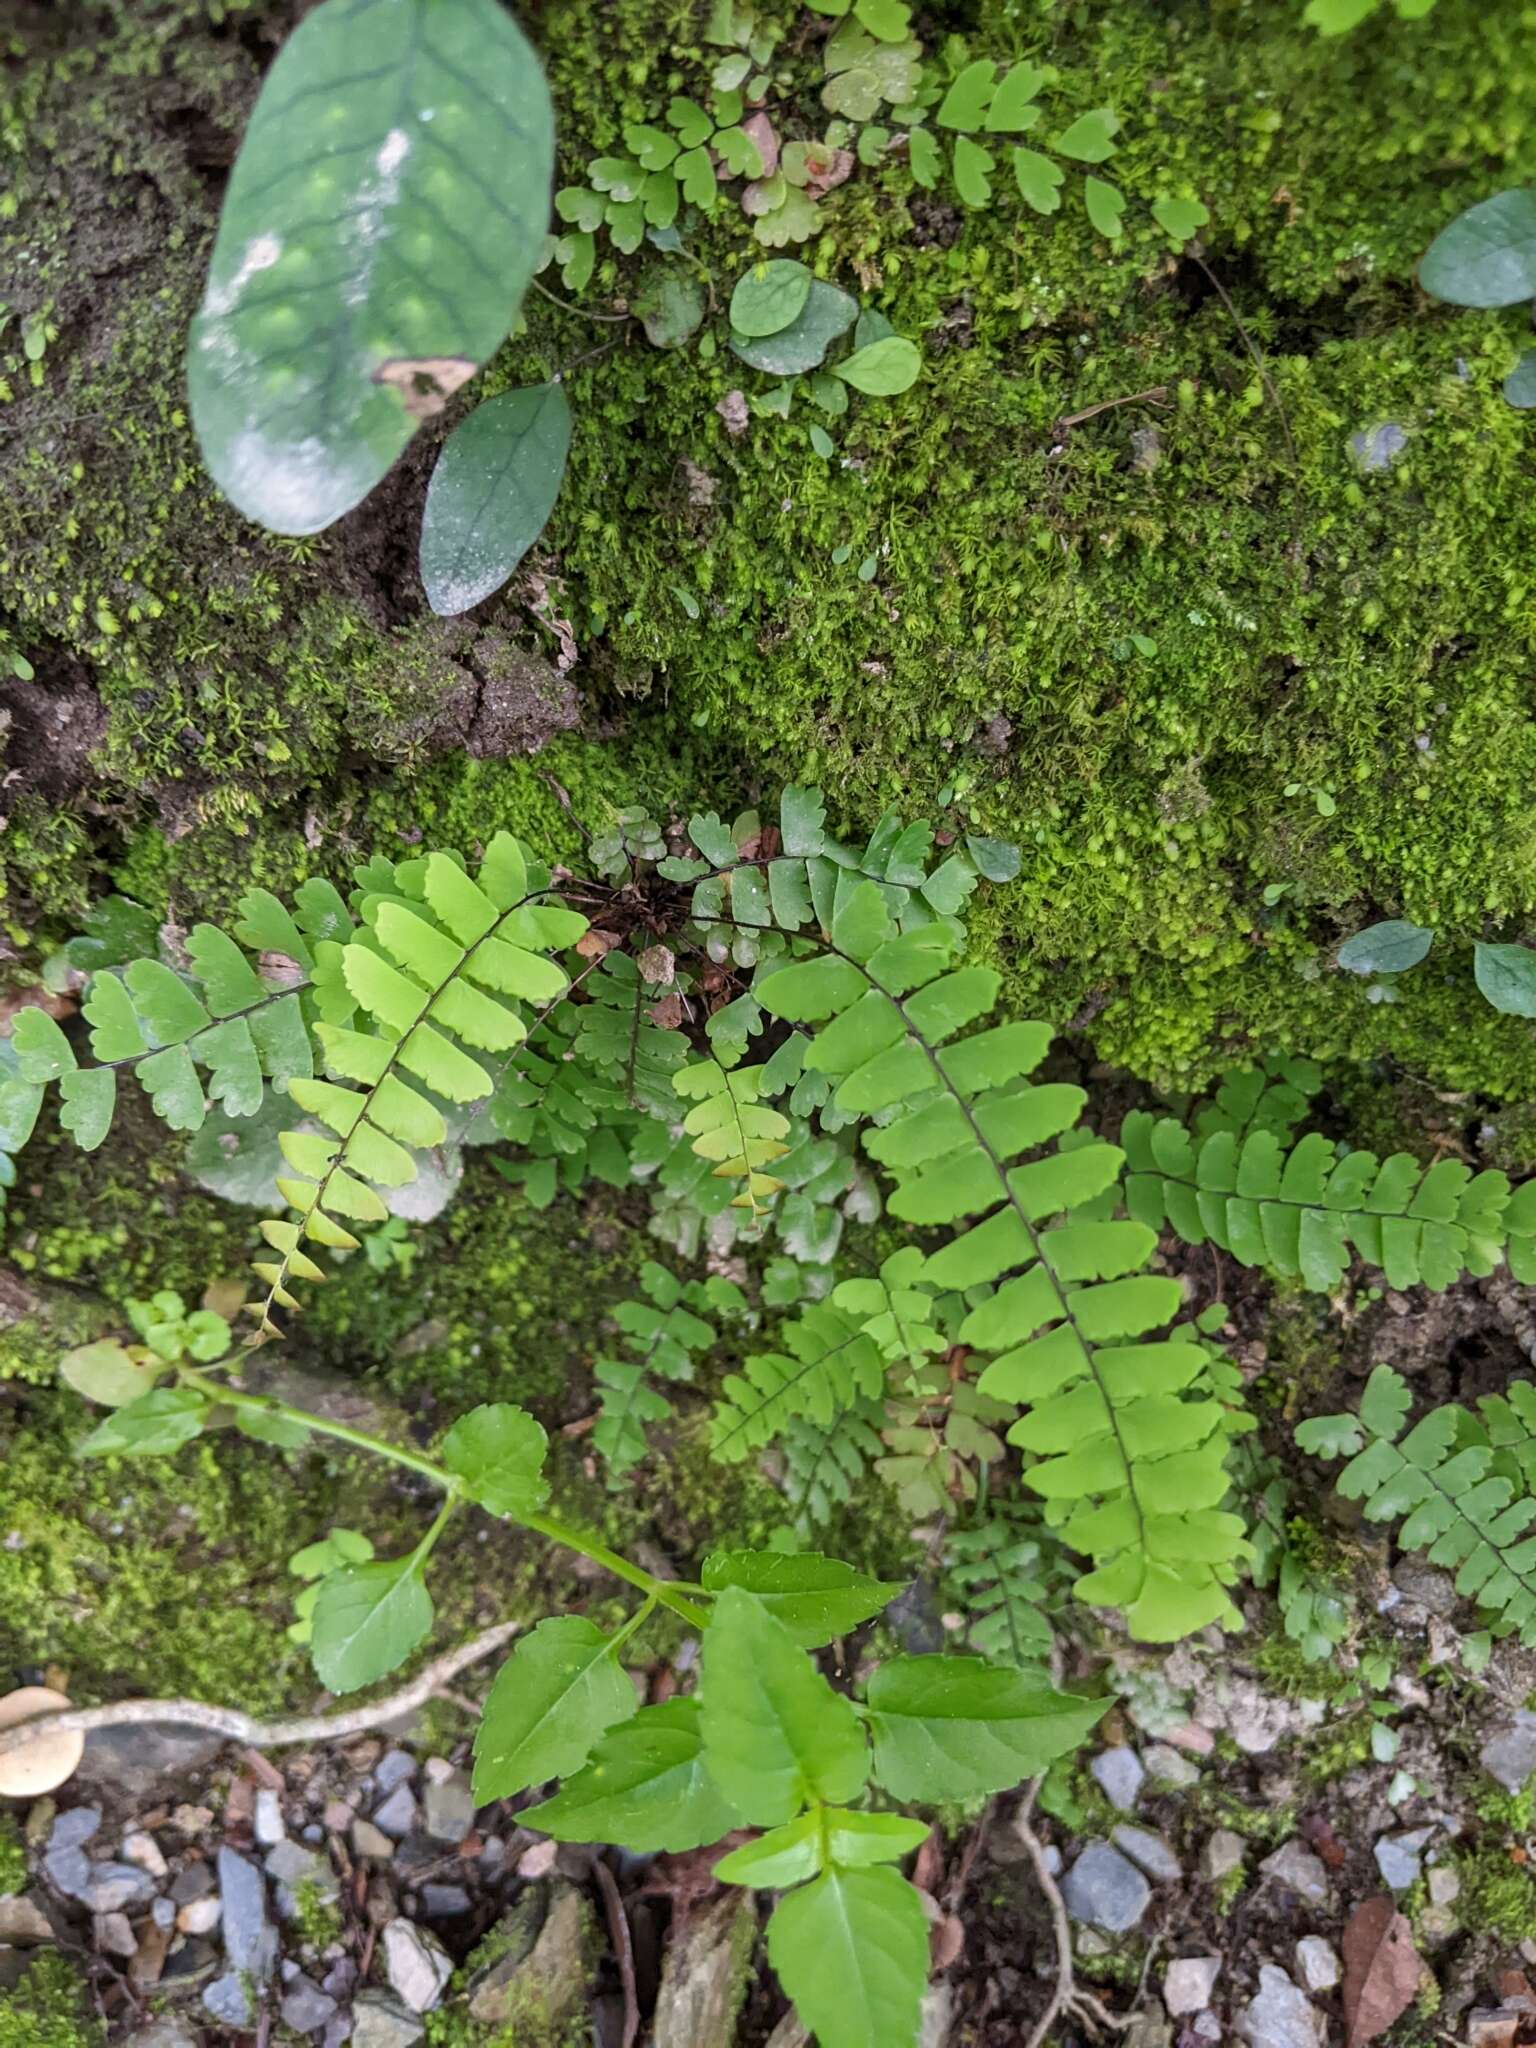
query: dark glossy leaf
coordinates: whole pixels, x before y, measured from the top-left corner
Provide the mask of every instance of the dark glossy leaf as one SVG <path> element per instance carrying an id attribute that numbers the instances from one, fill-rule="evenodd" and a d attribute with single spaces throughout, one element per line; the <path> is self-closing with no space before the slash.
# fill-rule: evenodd
<path id="1" fill-rule="evenodd" d="M 1433 943 L 1434 931 L 1403 920 L 1388 920 L 1372 925 L 1354 934 L 1339 947 L 1337 958 L 1340 968 L 1363 975 L 1403 972 L 1417 965 L 1426 957 Z"/>
<path id="2" fill-rule="evenodd" d="M 819 367 L 832 343 L 844 334 L 857 317 L 857 302 L 848 294 L 819 280 L 813 280 L 806 302 L 798 316 L 786 327 L 763 338 L 751 338 L 732 332 L 731 350 L 748 365 L 776 376 L 794 376 Z"/>
<path id="3" fill-rule="evenodd" d="M 1517 944 L 1491 945 L 1479 943 L 1474 950 L 1475 974 L 1477 986 L 1494 1009 L 1502 1013 L 1524 1017 L 1536 1017 L 1536 949 Z"/>
<path id="4" fill-rule="evenodd" d="M 1435 297 L 1459 305 L 1482 308 L 1501 307 L 1536 297 L 1536 186 L 1502 192 L 1470 208 L 1437 235 L 1420 263 L 1419 278 L 1424 290 Z"/>
<path id="5" fill-rule="evenodd" d="M 209 468 L 219 486 L 246 516 L 279 532 L 303 534 L 324 528 L 362 499 L 393 463 L 419 424 L 493 352 L 508 332 L 545 240 L 554 130 L 547 88 L 534 52 L 498 0 L 326 0 L 293 31 L 267 75 L 230 180 L 204 298 L 189 340 L 188 371 L 193 420 Z"/>
<path id="6" fill-rule="evenodd" d="M 452 616 L 469 610 L 505 583 L 546 525 L 563 478 L 571 436 L 571 414 L 561 388 L 544 385 L 502 394 L 479 405 L 451 435 L 437 463 L 427 493 L 419 551 L 420 572 L 431 608 L 440 615 Z"/>

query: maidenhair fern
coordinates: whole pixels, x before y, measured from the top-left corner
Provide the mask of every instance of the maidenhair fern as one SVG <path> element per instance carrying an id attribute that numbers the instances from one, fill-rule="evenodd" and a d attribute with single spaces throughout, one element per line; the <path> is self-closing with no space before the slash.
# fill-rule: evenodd
<path id="1" fill-rule="evenodd" d="M 1307 1420 L 1296 1431 L 1299 1446 L 1322 1457 L 1348 1459 L 1337 1482 L 1341 1495 L 1361 1502 L 1367 1520 L 1401 1522 L 1397 1541 L 1406 1550 L 1422 1550 L 1431 1563 L 1454 1569 L 1457 1590 L 1497 1617 L 1499 1633 L 1516 1633 L 1526 1645 L 1536 1646 L 1536 1383 L 1514 1382 L 1503 1396 L 1485 1396 L 1474 1410 L 1451 1404 L 1430 1411 L 1404 1433 L 1414 1397 L 1405 1381 L 1392 1368 L 1380 1366 L 1370 1375 L 1357 1412 Z"/>
<path id="2" fill-rule="evenodd" d="M 1133 1112 L 1114 1146 L 1083 1126 L 1084 1089 L 1041 1071 L 1053 1036 L 1047 1024 L 994 1018 L 999 974 L 966 958 L 962 913 L 981 876 L 1012 873 L 1011 851 L 978 837 L 945 846 L 930 823 L 887 814 L 859 848 L 834 838 L 817 791 L 787 789 L 775 823 L 755 811 L 665 825 L 640 809 L 619 818 L 592 880 L 555 873 L 503 832 L 471 863 L 445 850 L 365 863 L 347 892 L 317 877 L 285 903 L 254 889 L 229 931 L 199 924 L 178 948 L 137 905 L 105 905 L 69 956 L 90 977 L 83 1007 L 91 1048 L 40 1009 L 19 1012 L 0 1069 L 0 1151 L 23 1143 L 50 1086 L 78 1143 L 101 1143 L 126 1073 L 172 1130 L 264 1128 L 278 1099 L 288 1216 L 266 1218 L 251 1342 L 266 1341 L 330 1253 L 352 1254 L 363 1227 L 383 1227 L 434 1147 L 473 1141 L 537 1205 L 598 1182 L 646 1191 L 653 1229 L 684 1258 L 711 1262 L 700 1280 L 646 1268 L 643 1298 L 617 1307 L 618 1340 L 596 1361 L 593 1447 L 613 1479 L 631 1472 L 683 1381 L 708 1381 L 711 1452 L 725 1462 L 758 1459 L 782 1482 L 789 1525 L 803 1539 L 878 1476 L 915 1522 L 969 1515 L 984 1493 L 1001 1528 L 1018 1512 L 1002 1480 L 1012 1450 L 1051 1557 L 1085 1556 L 1078 1598 L 1125 1611 L 1133 1634 L 1156 1641 L 1238 1618 L 1229 1592 L 1249 1555 L 1234 1441 L 1252 1428 L 1241 1377 L 1215 1340 L 1225 1309 L 1183 1320 L 1180 1284 L 1152 1266 L 1161 1229 L 1331 1290 L 1357 1253 L 1399 1286 L 1510 1267 L 1536 1274 L 1536 1191 L 1446 1159 L 1428 1168 L 1294 1135 L 1322 1078 L 1307 1061 L 1276 1060 L 1230 1075 L 1190 1124 Z M 187 1430 L 178 1388 L 151 1387 L 144 1425 L 157 1442 Z M 844 1232 L 884 1219 L 879 1267 L 850 1270 Z M 775 1250 L 754 1305 L 734 1260 L 746 1246 Z M 724 1320 L 754 1333 L 731 1362 L 709 1363 Z"/>
<path id="3" fill-rule="evenodd" d="M 947 1538 L 943 1593 L 958 1609 L 965 1640 L 990 1660 L 1023 1668 L 1048 1667 L 1054 1636 L 1044 1608 L 1050 1594 L 1039 1530 L 1017 1506 L 1010 1511 L 997 1507 L 978 1521 L 952 1529 Z"/>
<path id="4" fill-rule="evenodd" d="M 1094 1569 L 1077 1583 L 1082 1599 L 1123 1608 L 1136 1635 L 1165 1640 L 1235 1614 L 1228 1593 L 1244 1549 L 1242 1521 L 1221 1507 L 1228 1488 L 1220 1407 L 1203 1388 L 1204 1351 L 1179 1335 L 1142 1342 L 1174 1321 L 1181 1307 L 1178 1283 L 1143 1271 L 1157 1240 L 1147 1225 L 1085 1213 L 1117 1182 L 1122 1156 L 1116 1147 L 1095 1143 L 1039 1152 L 1072 1128 L 1084 1100 L 1076 1088 L 1028 1081 L 1051 1043 L 1048 1026 L 1013 1022 L 971 1031 L 992 1009 L 1000 981 L 993 969 L 958 965 L 959 929 L 944 915 L 902 932 L 874 882 L 858 881 L 832 902 L 827 949 L 757 978 L 753 993 L 771 1014 L 816 1027 L 805 1065 L 834 1078 L 833 1107 L 847 1119 L 889 1114 L 863 1141 L 894 1182 L 889 1213 L 916 1226 L 965 1227 L 925 1257 L 920 1278 L 935 1291 L 963 1290 L 974 1302 L 957 1332 L 959 1343 L 988 1359 L 981 1391 L 1027 1408 L 1008 1438 L 1033 1456 L 1025 1481 L 1049 1501 L 1065 1541 L 1092 1557 Z"/>
<path id="5" fill-rule="evenodd" d="M 658 1391 L 654 1381 L 688 1382 L 696 1376 L 696 1356 L 716 1343 L 716 1327 L 706 1316 L 742 1318 L 749 1306 L 739 1286 L 719 1276 L 684 1283 L 658 1264 L 647 1261 L 640 1276 L 647 1300 L 623 1302 L 612 1311 L 628 1358 L 600 1357 L 592 1368 L 600 1391 L 600 1413 L 591 1437 L 613 1480 L 621 1477 L 647 1454 L 647 1427 L 671 1414 L 671 1402 Z"/>
<path id="6" fill-rule="evenodd" d="M 1397 1288 L 1422 1284 L 1441 1291 L 1467 1273 L 1486 1277 L 1505 1256 L 1516 1279 L 1536 1280 L 1536 1182 L 1513 1193 L 1507 1175 L 1492 1170 L 1476 1173 L 1456 1159 L 1444 1159 L 1427 1168 L 1406 1152 L 1382 1160 L 1371 1150 L 1342 1150 L 1316 1132 L 1287 1147 L 1273 1129 L 1262 1125 L 1243 1135 L 1221 1128 L 1194 1139 L 1179 1121 L 1138 1111 L 1127 1115 L 1120 1131 L 1129 1167 L 1125 1199 L 1132 1214 L 1156 1230 L 1168 1226 L 1187 1244 L 1213 1243 L 1247 1266 L 1272 1269 L 1323 1293 L 1336 1289 L 1355 1251 Z"/>

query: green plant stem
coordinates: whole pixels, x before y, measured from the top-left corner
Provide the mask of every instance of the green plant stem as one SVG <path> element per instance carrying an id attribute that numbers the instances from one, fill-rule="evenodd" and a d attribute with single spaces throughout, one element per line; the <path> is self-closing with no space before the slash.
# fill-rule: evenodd
<path id="1" fill-rule="evenodd" d="M 185 1364 L 178 1369 L 181 1381 L 213 1401 L 239 1410 L 277 1416 L 415 1472 L 451 1497 L 424 1542 L 427 1549 L 435 1541 L 443 1521 L 461 1496 L 458 1477 L 424 1455 L 270 1397 L 242 1393 Z M 702 1628 L 708 1619 L 704 1611 L 663 1581 L 561 1520 L 538 1512 L 506 1518 L 592 1560 L 645 1595 L 648 1600 L 668 1608 L 691 1626 Z"/>
<path id="2" fill-rule="evenodd" d="M 668 1582 L 657 1578 L 560 1520 L 537 1512 L 518 1518 L 522 1525 L 586 1556 L 695 1627 L 704 1628 L 708 1618 L 701 1608 L 677 1594 Z"/>

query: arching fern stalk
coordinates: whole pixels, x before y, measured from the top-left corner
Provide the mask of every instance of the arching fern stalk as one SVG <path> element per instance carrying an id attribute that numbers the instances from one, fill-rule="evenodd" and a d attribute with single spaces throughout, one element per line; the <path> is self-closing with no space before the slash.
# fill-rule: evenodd
<path id="1" fill-rule="evenodd" d="M 1124 1158 L 1117 1146 L 1067 1142 L 1086 1099 L 1076 1087 L 1029 1081 L 1052 1040 L 1047 1025 L 1015 1021 L 972 1030 L 993 1008 L 1000 981 L 994 969 L 958 966 L 959 932 L 946 917 L 900 933 L 875 883 L 859 882 L 832 911 L 829 940 L 800 942 L 805 958 L 756 978 L 753 995 L 774 1016 L 815 1027 L 803 1064 L 832 1081 L 831 1106 L 840 1117 L 864 1123 L 863 1145 L 892 1179 L 889 1213 L 918 1227 L 952 1233 L 925 1257 L 918 1277 L 928 1290 L 961 1292 L 970 1303 L 957 1339 L 987 1359 L 981 1390 L 1025 1407 L 1008 1438 L 1034 1457 L 1025 1480 L 1051 1504 L 1062 1539 L 1094 1561 L 1076 1589 L 1083 1601 L 1123 1608 L 1135 1635 L 1170 1641 L 1213 1620 L 1236 1621 L 1228 1591 L 1245 1550 L 1241 1520 L 1221 1507 L 1228 1488 L 1222 1410 L 1206 1388 L 1206 1353 L 1193 1341 L 1164 1333 L 1181 1308 L 1177 1282 L 1144 1271 L 1157 1240 L 1149 1225 L 1105 1215 Z"/>

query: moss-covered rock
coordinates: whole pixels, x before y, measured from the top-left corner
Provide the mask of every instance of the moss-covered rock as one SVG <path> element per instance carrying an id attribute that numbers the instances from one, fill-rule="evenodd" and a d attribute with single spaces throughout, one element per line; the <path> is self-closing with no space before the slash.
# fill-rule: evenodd
<path id="1" fill-rule="evenodd" d="M 924 376 L 904 397 L 855 400 L 823 460 L 803 395 L 787 420 L 726 402 L 768 387 L 730 355 L 718 311 L 700 342 L 664 353 L 536 296 L 484 389 L 562 373 L 578 420 L 566 488 L 544 540 L 511 587 L 462 624 L 430 619 L 411 564 L 425 476 L 454 414 L 431 426 L 370 503 L 316 539 L 286 542 L 246 526 L 207 485 L 185 415 L 179 364 L 226 169 L 264 66 L 303 0 L 95 0 L 82 8 L 3 10 L 0 388 L 0 643 L 36 672 L 0 678 L 3 935 L 21 979 L 103 889 L 123 887 L 182 923 L 227 915 L 241 892 L 422 842 L 470 847 L 503 824 L 566 856 L 621 803 L 725 807 L 819 776 L 850 831 L 896 801 L 1020 840 L 1023 876 L 982 903 L 977 926 L 1018 1004 L 1090 1030 L 1099 1053 L 1147 1075 L 1192 1080 L 1248 1048 L 1392 1062 L 1427 1092 L 1536 1093 L 1536 1042 L 1472 988 L 1467 941 L 1526 933 L 1535 898 L 1531 428 L 1500 396 L 1522 319 L 1433 308 L 1412 283 L 1417 254 L 1461 206 L 1536 173 L 1536 63 L 1519 13 L 1445 0 L 1421 23 L 1382 17 L 1337 43 L 1301 32 L 1296 0 L 1169 10 L 1072 0 L 1035 26 L 1008 0 L 927 9 L 929 40 L 953 28 L 975 53 L 1044 53 L 1062 72 L 1049 117 L 1114 102 L 1127 232 L 1110 247 L 1075 201 L 1043 220 L 1005 196 L 974 215 L 914 187 L 900 150 L 829 196 L 808 258 L 922 341 Z M 165 1465 L 80 1467 L 78 1406 L 47 1382 L 48 1328 L 13 1331 L 0 1422 L 9 1486 L 0 1547 L 0 1657 L 61 1660 L 97 1686 L 135 1687 L 152 1631 L 158 1683 L 263 1706 L 304 1688 L 299 1653 L 280 1648 L 289 1551 L 337 1520 L 404 1542 L 420 1511 L 329 1456 L 292 1460 L 222 1438 Z M 643 1255 L 629 1218 L 530 1212 L 478 1167 L 406 1285 L 352 1267 L 316 1304 L 304 1360 L 411 1396 L 426 1434 L 478 1399 L 516 1394 L 557 1426 L 583 1420 L 601 1298 Z M 196 1294 L 249 1256 L 252 1219 L 189 1188 L 173 1149 L 131 1116 L 91 1163 L 40 1141 L 6 1212 L 6 1251 L 27 1284 L 87 1290 L 111 1312 L 153 1283 Z M 537 15 L 561 119 L 563 177 L 708 74 L 705 0 L 551 0 Z M 709 1468 L 684 1416 L 668 1507 L 677 1543 L 770 1536 L 780 1498 L 760 1475 Z M 1341 933 L 1397 912 L 1438 928 L 1436 951 L 1389 1005 L 1329 966 Z M 719 305 L 757 246 L 730 208 L 692 240 Z M 1201 258 L 1173 254 L 1148 210 L 1160 193 L 1198 195 L 1212 212 Z M 584 1470 L 575 1436 L 561 1473 L 569 1501 L 605 1524 L 639 1512 Z M 814 42 L 797 36 L 783 97 L 790 126 L 820 127 Z M 537 1566 L 491 1535 L 480 1579 L 527 1590 Z M 635 278 L 604 254 L 585 306 L 610 311 Z M 1396 1142 L 1407 1105 L 1374 1080 L 1372 1142 Z M 445 1599 L 444 1628 L 474 1616 L 474 1571 Z M 1528 1118 L 1501 1121 L 1506 1163 L 1529 1156 Z M 849 1528 L 889 1566 L 894 1530 Z"/>

